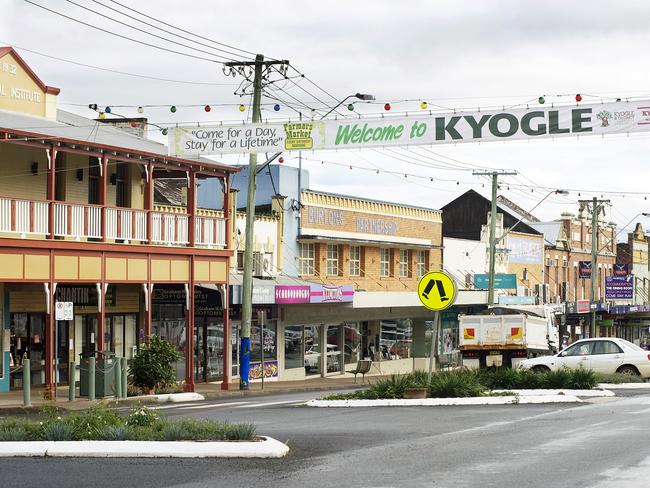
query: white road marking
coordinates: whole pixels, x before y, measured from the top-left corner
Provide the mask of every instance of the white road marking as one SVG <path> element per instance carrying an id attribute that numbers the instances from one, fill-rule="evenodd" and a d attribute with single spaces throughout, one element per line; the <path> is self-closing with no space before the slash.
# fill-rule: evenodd
<path id="1" fill-rule="evenodd" d="M 184 410 L 205 409 L 225 407 L 238 405 L 242 405 L 247 404 L 252 402 L 248 401 L 241 401 L 239 402 L 217 403 L 211 404 L 197 405 L 187 406 L 182 408 Z"/>
<path id="2" fill-rule="evenodd" d="M 163 410 L 175 408 L 179 408 L 192 406 L 193 404 L 188 403 L 186 404 L 176 404 L 157 406 L 151 406 L 147 407 L 148 409 L 153 410 Z"/>
<path id="3" fill-rule="evenodd" d="M 291 401 L 282 401 L 270 402 L 258 403 L 249 405 L 245 405 L 237 407 L 235 408 L 253 408 L 267 406 L 275 405 L 290 404 L 294 404 L 298 405 L 306 403 L 306 401 L 305 400 L 299 401 L 293 400 L 289 400 Z"/>

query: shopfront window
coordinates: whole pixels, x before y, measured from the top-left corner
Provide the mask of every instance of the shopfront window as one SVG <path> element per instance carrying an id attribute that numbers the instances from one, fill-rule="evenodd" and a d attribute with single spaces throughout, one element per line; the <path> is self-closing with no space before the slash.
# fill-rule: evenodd
<path id="1" fill-rule="evenodd" d="M 327 337 L 326 364 L 328 373 L 341 371 L 341 353 L 340 355 L 341 347 L 341 325 L 327 325 Z"/>
<path id="2" fill-rule="evenodd" d="M 152 333 L 172 344 L 181 355 L 180 359 L 175 365 L 177 373 L 177 379 L 181 380 L 185 378 L 185 348 L 186 344 L 185 329 L 185 309 L 184 305 L 171 303 L 165 304 L 153 304 L 152 309 Z"/>
<path id="3" fill-rule="evenodd" d="M 285 369 L 296 368 L 300 368 L 304 367 L 303 350 L 303 346 L 304 342 L 303 337 L 303 326 L 286 326 L 284 333 L 284 347 Z"/>
<path id="4" fill-rule="evenodd" d="M 384 320 L 380 321 L 380 351 L 382 360 L 391 360 L 404 359 L 412 357 L 412 323 L 411 319 L 400 319 L 396 320 Z"/>
<path id="5" fill-rule="evenodd" d="M 351 363 L 356 363 L 360 358 L 361 338 L 360 325 L 356 322 L 347 322 L 343 324 L 344 330 L 344 363 L 348 364 Z"/>
<path id="6" fill-rule="evenodd" d="M 262 352 L 263 350 L 264 361 L 274 360 L 277 359 L 277 343 L 276 339 L 277 325 L 277 320 L 267 320 L 263 328 L 258 325 L 256 321 L 254 321 L 251 327 L 251 345 L 250 362 L 258 362 L 262 361 Z"/>

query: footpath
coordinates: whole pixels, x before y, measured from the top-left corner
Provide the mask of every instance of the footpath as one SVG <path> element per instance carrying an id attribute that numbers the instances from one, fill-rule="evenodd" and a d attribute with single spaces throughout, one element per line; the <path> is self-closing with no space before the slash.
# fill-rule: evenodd
<path id="1" fill-rule="evenodd" d="M 213 400 L 225 398 L 235 398 L 290 393 L 361 388 L 368 385 L 368 381 L 377 376 L 366 376 L 366 382 L 362 383 L 359 377 L 355 385 L 354 376 L 343 375 L 334 377 L 316 378 L 298 381 L 265 381 L 264 385 L 258 382 L 250 383 L 248 390 L 239 390 L 239 383 L 230 383 L 227 390 L 222 389 L 222 382 L 206 383 L 196 383 L 195 392 L 201 394 L 207 400 Z M 78 387 L 75 401 L 69 402 L 68 397 L 69 390 L 67 386 L 58 386 L 55 402 L 44 399 L 44 390 L 40 388 L 32 388 L 31 395 L 31 407 L 23 407 L 23 390 L 16 390 L 6 393 L 0 393 L 0 415 L 31 412 L 36 411 L 45 404 L 54 404 L 61 409 L 70 410 L 82 410 L 95 403 L 102 403 L 127 405 L 139 402 L 146 403 L 157 403 L 157 399 L 150 397 L 131 397 L 124 399 L 117 399 L 113 397 L 99 398 L 92 402 L 84 397 L 79 397 Z"/>

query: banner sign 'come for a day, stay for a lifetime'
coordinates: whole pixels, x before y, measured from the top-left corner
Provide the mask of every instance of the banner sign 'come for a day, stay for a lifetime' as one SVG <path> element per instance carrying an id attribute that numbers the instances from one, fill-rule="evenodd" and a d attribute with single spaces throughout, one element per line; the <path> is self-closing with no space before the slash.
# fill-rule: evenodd
<path id="1" fill-rule="evenodd" d="M 177 156 L 216 155 L 234 153 L 277 152 L 300 150 L 333 150 L 416 145 L 451 144 L 467 142 L 516 140 L 569 136 L 617 134 L 650 130 L 650 100 L 567 106 L 537 106 L 525 109 L 456 112 L 445 114 L 430 113 L 395 117 L 328 120 L 192 127 L 179 127 L 169 130 L 170 154 Z"/>

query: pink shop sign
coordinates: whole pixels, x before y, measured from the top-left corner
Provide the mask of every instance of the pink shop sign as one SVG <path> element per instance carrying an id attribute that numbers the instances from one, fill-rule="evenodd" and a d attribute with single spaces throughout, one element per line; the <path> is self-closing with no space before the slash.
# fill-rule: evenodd
<path id="1" fill-rule="evenodd" d="M 304 285 L 275 285 L 275 304 L 289 304 L 310 303 L 310 286 Z"/>

